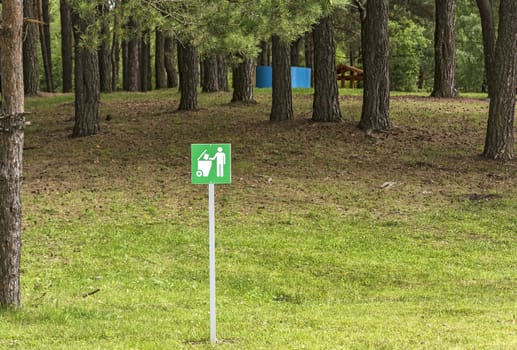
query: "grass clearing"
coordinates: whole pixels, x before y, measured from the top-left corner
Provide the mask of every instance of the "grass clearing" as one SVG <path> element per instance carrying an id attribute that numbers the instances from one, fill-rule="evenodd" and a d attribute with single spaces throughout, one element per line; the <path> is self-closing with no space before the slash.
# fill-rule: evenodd
<path id="1" fill-rule="evenodd" d="M 230 105 L 228 93 L 201 94 L 199 112 L 175 113 L 179 95 L 169 90 L 143 94 L 117 93 L 103 96 L 101 134 L 83 139 L 68 139 L 72 127 L 73 103 L 72 95 L 47 96 L 28 99 L 31 124 L 26 131 L 23 196 L 24 214 L 22 270 L 23 310 L 0 312 L 0 348 L 27 349 L 209 349 L 207 201 L 207 187 L 190 185 L 190 143 L 232 143 L 233 184 L 216 186 L 218 322 L 219 349 L 401 349 L 414 348 L 509 349 L 517 347 L 517 235 L 517 164 L 486 161 L 478 157 L 483 143 L 488 101 L 471 96 L 453 101 L 395 94 L 391 103 L 394 131 L 366 136 L 355 127 L 360 116 L 361 98 L 342 90 L 341 106 L 346 121 L 336 124 L 316 124 L 309 121 L 312 99 L 307 90 L 294 94 L 295 120 L 284 123 L 269 124 L 270 90 L 257 89 L 257 105 Z"/>

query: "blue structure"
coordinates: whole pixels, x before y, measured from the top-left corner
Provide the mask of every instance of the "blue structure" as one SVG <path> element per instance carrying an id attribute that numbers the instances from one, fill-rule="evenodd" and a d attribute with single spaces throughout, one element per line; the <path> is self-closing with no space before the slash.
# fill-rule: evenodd
<path id="1" fill-rule="evenodd" d="M 310 88 L 311 86 L 311 68 L 303 67 L 291 67 L 291 76 L 292 88 Z"/>
<path id="2" fill-rule="evenodd" d="M 292 88 L 311 88 L 311 69 L 306 67 L 291 67 L 291 80 Z M 272 66 L 256 66 L 256 88 L 268 88 L 272 87 Z"/>
<path id="3" fill-rule="evenodd" d="M 270 66 L 257 66 L 256 69 L 256 87 L 259 88 L 267 88 L 272 87 L 272 67 Z"/>

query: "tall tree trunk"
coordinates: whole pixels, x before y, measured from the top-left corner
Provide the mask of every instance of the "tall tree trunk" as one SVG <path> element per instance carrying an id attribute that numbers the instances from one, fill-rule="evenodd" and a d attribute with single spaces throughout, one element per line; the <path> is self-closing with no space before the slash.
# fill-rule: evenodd
<path id="1" fill-rule="evenodd" d="M 494 70 L 495 68 L 494 61 L 496 41 L 496 29 L 494 23 L 492 7 L 492 0 L 476 0 L 480 15 L 481 20 L 483 41 L 484 53 L 484 63 L 486 79 L 486 83 L 489 97 L 494 89 L 495 78 L 494 80 L 495 73 Z"/>
<path id="2" fill-rule="evenodd" d="M 40 19 L 44 24 L 40 26 L 40 39 L 42 54 L 43 61 L 45 74 L 46 88 L 48 92 L 54 92 L 54 84 L 52 70 L 51 46 L 50 33 L 50 21 L 49 0 L 41 0 L 41 8 Z"/>
<path id="3" fill-rule="evenodd" d="M 254 68 L 254 63 L 253 59 L 248 57 L 249 58 L 243 58 L 242 62 L 236 65 L 233 70 L 233 94 L 231 102 L 255 103 L 253 95 L 253 88 L 254 80 L 253 82 Z"/>
<path id="4" fill-rule="evenodd" d="M 199 82 L 203 92 L 204 88 L 205 90 L 204 86 L 205 82 L 204 78 L 205 72 L 205 60 L 203 59 L 199 59 Z"/>
<path id="5" fill-rule="evenodd" d="M 389 54 L 388 47 L 389 38 L 388 33 L 388 0 L 380 0 L 376 1 L 367 1 L 362 24 L 362 45 L 364 68 L 364 86 L 362 112 L 359 127 L 364 130 L 387 130 L 391 128 L 391 122 L 389 116 L 389 67 L 388 58 Z"/>
<path id="6" fill-rule="evenodd" d="M 24 17 L 28 19 L 24 24 L 25 30 L 25 39 L 23 42 L 23 62 L 24 84 L 25 95 L 36 95 L 39 91 L 39 80 L 38 49 L 38 25 L 31 21 L 36 19 L 36 12 L 34 0 L 24 0 L 23 3 Z"/>
<path id="7" fill-rule="evenodd" d="M 455 0 L 436 0 L 435 41 L 435 58 L 434 81 L 434 87 L 431 96 L 436 97 L 453 97 L 457 96 L 455 73 L 456 69 L 455 48 Z"/>
<path id="8" fill-rule="evenodd" d="M 126 91 L 129 83 L 128 80 L 128 76 L 127 72 L 128 68 L 128 41 L 129 40 L 125 39 L 121 42 L 122 63 L 122 89 Z"/>
<path id="9" fill-rule="evenodd" d="M 21 240 L 22 226 L 22 209 L 20 192 L 22 181 L 22 168 L 24 132 L 25 121 L 24 116 L 23 58 L 22 49 L 23 5 L 22 0 L 2 0 L 2 25 L 0 29 L 0 59 L 2 91 L 2 103 L 0 115 L 0 254 L 0 306 L 21 306 L 20 273 Z"/>
<path id="10" fill-rule="evenodd" d="M 314 46 L 313 35 L 313 31 L 309 31 L 311 32 L 307 32 L 304 36 L 304 48 L 305 66 L 309 68 L 313 68 L 314 56 Z"/>
<path id="11" fill-rule="evenodd" d="M 98 60 L 97 47 L 90 47 L 82 42 L 82 37 L 87 30 L 88 23 L 75 13 L 73 17 L 75 45 L 75 120 L 72 137 L 82 137 L 96 134 L 100 129 L 99 116 L 100 94 L 100 80 Z"/>
<path id="12" fill-rule="evenodd" d="M 360 55 L 363 56 L 363 62 L 364 60 L 365 49 L 366 43 L 366 35 L 365 31 L 366 27 L 366 4 L 367 0 L 354 0 L 354 2 L 357 7 L 359 15 L 359 17 L 361 25 L 361 44 Z"/>
<path id="13" fill-rule="evenodd" d="M 489 115 L 485 145 L 483 155 L 488 158 L 492 159 L 511 160 L 514 156 L 514 131 L 515 109 L 515 98 L 517 82 L 517 2 L 514 0 L 501 0 L 499 13 L 500 19 L 498 39 L 495 50 L 494 65 L 493 90 L 491 95 L 489 110 Z"/>
<path id="14" fill-rule="evenodd" d="M 176 44 L 174 38 L 171 34 L 166 34 L 165 39 L 164 48 L 165 62 L 164 62 L 167 73 L 167 88 L 173 88 L 178 86 L 178 72 L 176 68 L 175 54 L 175 50 Z"/>
<path id="15" fill-rule="evenodd" d="M 290 65 L 293 66 L 300 66 L 300 49 L 302 41 L 301 42 L 301 37 L 300 37 L 295 40 L 295 41 L 291 43 L 290 54 L 291 56 L 290 61 Z"/>
<path id="16" fill-rule="evenodd" d="M 180 90 L 181 94 L 179 107 L 178 110 L 198 110 L 197 92 L 199 71 L 198 57 L 197 48 L 190 43 L 182 43 L 178 42 L 178 53 L 180 85 Z"/>
<path id="17" fill-rule="evenodd" d="M 292 92 L 290 66 L 290 48 L 289 44 L 283 42 L 278 36 L 274 35 L 272 38 L 272 105 L 270 117 L 270 121 L 281 121 L 293 119 Z"/>
<path id="18" fill-rule="evenodd" d="M 267 66 L 271 65 L 270 56 L 270 46 L 268 42 L 266 41 L 262 41 L 261 40 L 260 45 L 261 50 L 258 57 L 257 64 L 260 66 Z"/>
<path id="19" fill-rule="evenodd" d="M 112 39 L 111 52 L 111 63 L 112 71 L 111 76 L 112 80 L 111 85 L 112 83 L 112 91 L 116 91 L 118 88 L 119 77 L 120 61 L 120 41 L 118 31 L 120 23 L 120 16 L 118 8 L 116 6 L 113 12 L 114 14 L 114 22 L 113 27 L 114 27 Z"/>
<path id="20" fill-rule="evenodd" d="M 228 66 L 225 57 L 222 55 L 218 55 L 217 58 L 218 76 L 218 80 L 219 90 L 222 91 L 229 91 L 228 78 Z"/>
<path id="21" fill-rule="evenodd" d="M 60 0 L 61 34 L 61 47 L 62 69 L 62 91 L 65 93 L 71 92 L 73 88 L 73 31 L 71 13 L 71 8 L 68 0 Z"/>
<path id="22" fill-rule="evenodd" d="M 355 64 L 355 52 L 354 48 L 352 44 L 349 44 L 349 62 L 351 66 L 354 66 Z"/>
<path id="23" fill-rule="evenodd" d="M 167 88 L 167 72 L 165 68 L 165 37 L 163 31 L 160 29 L 156 29 L 155 32 L 155 78 L 156 88 L 159 89 Z"/>
<path id="24" fill-rule="evenodd" d="M 99 70 L 100 78 L 100 86 L 101 92 L 108 92 L 108 93 L 112 91 L 112 82 L 111 75 L 112 71 L 111 64 L 110 33 L 110 24 L 109 15 L 110 11 L 107 4 L 99 4 L 98 7 L 98 13 L 101 19 L 100 38 L 101 42 L 98 51 Z"/>
<path id="25" fill-rule="evenodd" d="M 152 78 L 151 57 L 150 34 L 151 32 L 147 31 L 142 34 L 140 41 L 140 57 L 139 61 L 140 65 L 140 91 L 144 92 L 152 90 Z"/>
<path id="26" fill-rule="evenodd" d="M 218 76 L 217 55 L 211 54 L 205 58 L 203 63 L 202 88 L 202 92 L 214 92 L 219 91 Z"/>
<path id="27" fill-rule="evenodd" d="M 129 40 L 126 40 L 123 70 L 124 78 L 124 90 L 128 91 L 135 92 L 140 90 L 140 65 L 139 61 L 140 55 L 140 50 L 139 45 L 140 41 L 137 32 L 137 25 L 133 17 L 131 17 L 128 22 L 127 26 L 127 30 L 130 36 Z"/>
<path id="28" fill-rule="evenodd" d="M 330 15 L 321 19 L 314 29 L 314 92 L 312 120 L 322 122 L 334 122 L 341 121 L 342 117 L 339 105 L 338 87 L 336 77 L 336 64 L 335 60 L 336 52 L 332 23 Z"/>
<path id="29" fill-rule="evenodd" d="M 304 34 L 304 50 L 305 66 L 309 68 L 311 68 L 311 84 L 313 87 L 314 83 L 314 70 L 312 69 L 314 65 L 314 50 L 313 31 L 311 31 Z"/>

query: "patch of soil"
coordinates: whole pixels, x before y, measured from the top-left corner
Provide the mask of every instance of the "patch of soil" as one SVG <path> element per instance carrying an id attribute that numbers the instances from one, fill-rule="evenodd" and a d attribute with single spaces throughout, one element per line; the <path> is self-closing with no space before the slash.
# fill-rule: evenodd
<path id="1" fill-rule="evenodd" d="M 495 200 L 503 198 L 503 196 L 498 194 L 488 194 L 476 193 L 472 193 L 464 196 L 471 201 L 486 201 Z"/>
<path id="2" fill-rule="evenodd" d="M 250 208 L 265 200 L 256 198 L 270 191 L 268 201 L 293 201 L 292 195 L 302 196 L 300 202 L 319 199 L 317 187 L 328 184 L 348 191 L 358 191 L 373 197 L 381 184 L 387 182 L 398 183 L 392 190 L 399 191 L 406 205 L 424 205 L 430 194 L 447 196 L 464 194 L 467 187 L 471 200 L 491 200 L 496 198 L 479 193 L 515 193 L 517 187 L 515 162 L 499 163 L 478 158 L 485 131 L 481 118 L 486 111 L 486 101 L 467 99 L 449 100 L 407 97 L 394 97 L 392 103 L 392 120 L 396 126 L 388 132 L 366 134 L 357 128 L 361 99 L 357 97 L 341 98 L 341 107 L 346 121 L 339 123 L 315 123 L 309 120 L 312 107 L 307 95 L 294 95 L 295 120 L 279 123 L 268 122 L 271 98 L 269 93 L 256 94 L 257 104 L 228 104 L 232 94 L 200 95 L 201 110 L 176 113 L 178 95 L 174 91 L 135 95 L 134 99 L 125 94 L 111 96 L 102 102 L 100 134 L 91 137 L 71 139 L 73 105 L 62 101 L 54 107 L 35 108 L 30 118 L 32 123 L 26 131 L 23 193 L 33 196 L 82 190 L 99 192 L 116 190 L 129 196 L 172 195 L 178 206 L 190 206 L 192 193 L 202 193 L 201 189 L 190 186 L 190 143 L 231 143 L 234 183 L 225 190 L 250 196 Z"/>

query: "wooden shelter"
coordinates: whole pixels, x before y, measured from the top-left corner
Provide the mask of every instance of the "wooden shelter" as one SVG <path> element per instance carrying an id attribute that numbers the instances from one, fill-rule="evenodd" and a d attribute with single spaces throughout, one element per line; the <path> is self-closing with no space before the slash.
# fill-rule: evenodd
<path id="1" fill-rule="evenodd" d="M 338 64 L 336 68 L 337 80 L 341 81 L 340 87 L 343 88 L 345 87 L 345 81 L 349 81 L 349 88 L 356 88 L 356 81 L 363 81 L 363 71 L 362 69 L 344 64 Z"/>

